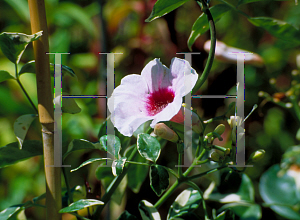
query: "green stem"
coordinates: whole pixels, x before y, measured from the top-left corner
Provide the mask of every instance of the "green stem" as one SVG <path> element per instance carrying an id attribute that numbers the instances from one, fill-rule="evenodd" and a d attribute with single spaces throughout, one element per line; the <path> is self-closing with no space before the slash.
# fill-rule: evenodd
<path id="1" fill-rule="evenodd" d="M 197 2 L 201 8 L 201 4 L 203 8 L 202 9 L 203 11 L 206 15 L 209 23 L 210 31 L 211 42 L 210 49 L 207 62 L 203 72 L 201 76 L 198 80 L 194 88 L 193 89 L 192 94 L 195 94 L 204 83 L 206 80 L 210 72 L 213 62 L 215 53 L 216 39 L 216 32 L 213 18 L 207 5 L 204 0 L 201 0 L 202 4 L 197 0 Z"/>
<path id="2" fill-rule="evenodd" d="M 215 172 L 224 168 L 228 168 L 228 166 L 226 165 L 224 166 L 223 166 L 213 169 L 207 171 L 202 173 L 187 177 L 186 176 L 186 180 L 190 181 L 190 180 L 194 179 L 199 178 L 213 172 Z"/>
<path id="3" fill-rule="evenodd" d="M 195 183 L 191 181 L 189 181 L 185 182 L 199 192 L 202 198 L 202 204 L 204 212 L 205 218 L 205 220 L 209 220 L 208 214 L 205 201 L 203 197 L 203 193 L 199 187 Z"/>
<path id="4" fill-rule="evenodd" d="M 296 115 L 296 117 L 299 123 L 300 123 L 300 108 L 297 102 L 296 97 L 295 95 L 291 96 L 290 97 L 290 101 L 292 102 L 294 111 Z"/>
<path id="5" fill-rule="evenodd" d="M 162 197 L 155 203 L 154 207 L 157 209 L 162 205 L 165 201 L 176 189 L 180 184 L 181 182 L 178 181 L 180 180 L 176 180 L 174 184 L 170 187 L 166 193 L 164 193 Z"/>
<path id="6" fill-rule="evenodd" d="M 206 149 L 203 149 L 200 155 L 195 159 L 190 167 L 184 172 L 183 176 L 186 177 L 187 177 L 187 175 L 191 172 L 194 167 L 195 166 L 200 163 L 197 161 L 201 160 L 201 159 L 204 155 L 206 151 Z"/>
<path id="7" fill-rule="evenodd" d="M 38 111 L 36 107 L 29 96 L 22 84 L 19 79 L 18 74 L 17 64 L 15 64 L 15 70 L 16 80 L 23 92 L 32 106 L 37 114 L 38 114 Z"/>
<path id="8" fill-rule="evenodd" d="M 182 143 L 178 143 L 177 145 L 178 155 L 178 174 L 179 178 L 183 176 L 182 169 L 182 165 L 181 167 L 182 163 L 183 147 Z"/>
<path id="9" fill-rule="evenodd" d="M 122 173 L 118 176 L 114 178 L 114 179 L 108 187 L 106 191 L 106 192 L 101 199 L 102 202 L 105 204 L 97 207 L 92 219 L 95 220 L 96 220 L 100 219 L 100 215 L 105 206 L 108 202 L 115 191 L 127 173 L 129 168 L 131 165 L 130 163 L 126 163 L 124 167 Z M 132 160 L 135 156 L 138 151 L 137 152 L 137 147 L 135 147 L 132 152 L 128 159 L 128 160 Z"/>
<path id="10" fill-rule="evenodd" d="M 62 167 L 63 174 L 67 190 L 68 196 L 68 197 L 70 204 L 73 203 L 73 196 L 70 189 L 68 178 L 66 172 L 66 168 L 64 167 Z M 73 213 L 70 214 L 74 214 L 76 216 L 77 220 L 79 220 L 77 211 Z"/>

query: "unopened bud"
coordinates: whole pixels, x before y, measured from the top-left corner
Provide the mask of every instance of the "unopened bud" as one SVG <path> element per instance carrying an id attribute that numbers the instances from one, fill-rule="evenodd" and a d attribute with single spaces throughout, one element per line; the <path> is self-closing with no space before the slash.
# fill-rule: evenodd
<path id="1" fill-rule="evenodd" d="M 265 150 L 261 149 L 259 150 L 258 150 L 254 152 L 250 155 L 249 160 L 253 161 L 251 162 L 256 162 L 260 160 L 264 157 L 265 153 Z"/>
<path id="2" fill-rule="evenodd" d="M 220 159 L 220 154 L 216 153 L 218 152 L 214 152 L 210 155 L 212 156 L 210 157 L 213 161 L 218 162 Z"/>
<path id="3" fill-rule="evenodd" d="M 239 116 L 230 116 L 230 120 L 229 118 L 228 123 L 232 129 L 233 128 L 236 126 L 240 126 L 242 123 L 242 118 Z"/>
<path id="4" fill-rule="evenodd" d="M 225 125 L 224 124 L 220 124 L 215 128 L 214 132 L 215 132 L 220 135 L 222 135 L 224 133 L 225 129 Z"/>
<path id="5" fill-rule="evenodd" d="M 163 123 L 159 123 L 155 125 L 154 129 L 154 133 L 158 136 L 162 138 L 173 142 L 177 142 L 178 141 L 178 137 L 176 133 L 166 125 Z"/>

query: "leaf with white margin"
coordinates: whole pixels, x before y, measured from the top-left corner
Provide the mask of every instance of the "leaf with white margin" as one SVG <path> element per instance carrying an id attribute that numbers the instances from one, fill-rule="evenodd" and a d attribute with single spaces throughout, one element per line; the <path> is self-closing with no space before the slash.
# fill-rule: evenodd
<path id="1" fill-rule="evenodd" d="M 12 63 L 17 64 L 18 64 L 21 57 L 24 51 L 29 43 L 38 39 L 42 36 L 42 31 L 40 31 L 32 35 L 27 35 L 22 33 L 18 33 L 4 32 L 0 34 L 0 47 L 3 53 Z"/>
<path id="2" fill-rule="evenodd" d="M 114 160 L 112 164 L 112 172 L 114 176 L 117 176 L 121 174 L 123 170 L 125 163 L 127 159 L 126 157 L 122 157 L 121 159 Z"/>
<path id="3" fill-rule="evenodd" d="M 178 195 L 177 197 L 171 206 L 169 210 L 167 219 L 170 220 L 177 219 L 177 218 L 186 214 L 192 211 L 198 207 L 202 199 L 202 197 L 198 190 L 196 190 L 192 188 L 188 188 Z"/>
<path id="4" fill-rule="evenodd" d="M 14 123 L 14 132 L 19 143 L 19 148 L 22 149 L 23 142 L 25 138 L 29 128 L 34 119 L 38 117 L 37 116 L 36 114 L 25 114 L 27 115 L 23 115 L 16 119 L 16 120 Z"/>
<path id="5" fill-rule="evenodd" d="M 138 134 L 137 141 L 137 147 L 138 151 L 142 157 L 155 163 L 159 157 L 161 151 L 161 147 L 159 142 L 156 138 L 151 136 L 152 135 L 141 133 L 143 134 Z"/>
<path id="6" fill-rule="evenodd" d="M 78 200 L 78 201 L 71 204 L 67 207 L 60 210 L 59 213 L 68 213 L 77 211 L 91 206 L 100 205 L 104 205 L 104 202 L 98 200 L 92 199 L 80 199 L 82 200 Z"/>
<path id="7" fill-rule="evenodd" d="M 94 162 L 100 161 L 111 160 L 111 158 L 92 158 L 84 162 L 79 166 L 76 168 L 71 170 L 70 172 L 72 172 L 76 171 L 82 167 L 90 164 Z"/>
<path id="8" fill-rule="evenodd" d="M 106 149 L 108 153 L 109 153 L 115 157 L 117 159 L 118 159 L 120 155 L 121 145 L 120 139 L 117 136 L 109 134 L 101 137 L 99 141 L 102 148 Z"/>
<path id="9" fill-rule="evenodd" d="M 138 206 L 140 213 L 142 217 L 142 220 L 161 220 L 160 214 L 159 213 L 153 205 L 149 202 L 145 200 L 141 200 Z"/>

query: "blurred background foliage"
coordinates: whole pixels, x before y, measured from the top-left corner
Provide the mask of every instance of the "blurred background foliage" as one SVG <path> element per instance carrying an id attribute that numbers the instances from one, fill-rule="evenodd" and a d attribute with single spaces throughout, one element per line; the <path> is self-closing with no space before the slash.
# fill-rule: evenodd
<path id="1" fill-rule="evenodd" d="M 73 95 L 106 95 L 106 56 L 97 54 L 101 52 L 114 52 L 123 54 L 115 56 L 115 86 L 119 85 L 121 80 L 125 75 L 135 73 L 139 74 L 147 62 L 158 57 L 168 67 L 174 55 L 183 58 L 175 52 L 188 52 L 187 42 L 193 23 L 202 12 L 194 1 L 189 1 L 181 7 L 165 16 L 150 23 L 144 22 L 152 10 L 155 0 L 101 0 L 97 1 L 69 0 L 45 0 L 50 40 L 50 52 L 69 52 L 71 55 L 62 55 L 62 64 L 69 66 L 75 71 L 78 79 L 67 76 L 63 77 L 63 91 Z M 281 161 L 282 154 L 290 147 L 297 144 L 296 134 L 300 123 L 292 110 L 266 101 L 257 94 L 262 90 L 271 95 L 280 92 L 286 92 L 290 87 L 293 79 L 291 73 L 296 68 L 296 55 L 300 53 L 300 49 L 289 42 L 278 39 L 262 29 L 254 26 L 244 17 L 233 11 L 229 11 L 216 23 L 217 39 L 231 46 L 257 53 L 264 59 L 265 66 L 261 68 L 245 65 L 246 92 L 245 97 L 245 116 L 256 103 L 259 107 L 246 122 L 246 159 L 255 150 L 262 149 L 266 151 L 265 158 L 246 171 L 254 183 L 256 202 L 262 202 L 258 189 L 259 178 L 269 167 Z M 31 199 L 45 192 L 43 169 L 41 157 L 36 157 L 0 170 L 0 210 Z M 82 110 L 77 115 L 63 114 L 63 145 L 67 146 L 73 138 L 96 141 L 100 125 L 106 117 L 106 98 L 79 98 L 75 100 Z M 0 84 L 0 147 L 16 141 L 13 130 L 13 123 L 20 115 L 34 113 L 15 81 L 7 81 Z M 260 1 L 239 6 L 241 10 L 251 16 L 266 16 L 286 21 L 298 27 L 300 26 L 300 6 L 291 1 Z M 0 4 L 0 32 L 17 32 L 31 34 L 27 0 L 2 0 Z M 215 60 L 209 79 L 197 94 L 210 95 L 221 95 L 234 93 L 236 81 L 236 64 L 226 64 Z M 225 99 L 193 99 L 193 107 L 204 120 L 222 114 L 233 100 Z M 69 174 L 71 186 L 84 185 L 88 182 L 94 197 L 104 192 L 99 189 L 100 183 L 95 176 L 96 165 Z M 138 194 L 128 191 L 128 204 L 124 203 L 118 208 L 122 211 L 122 206 L 134 214 L 138 201 L 146 199 L 154 204 L 158 199 L 150 189 L 147 178 Z M 203 48 L 204 43 L 209 39 L 209 32 L 198 38 L 192 48 L 194 52 L 200 52 L 200 55 L 193 55 L 192 65 L 201 75 L 207 55 Z M 66 164 L 70 164 L 74 168 L 94 155 L 99 156 L 98 151 L 84 151 L 68 156 Z M 22 74 L 21 80 L 25 88 L 36 104 L 37 102 L 35 76 L 31 74 Z M 176 162 L 176 153 L 172 159 L 168 153 L 174 151 L 174 144 L 168 144 L 163 151 L 158 163 L 173 166 Z M 0 51 L 0 69 L 14 74 L 14 65 Z M 40 129 L 36 120 L 27 135 L 27 139 L 41 140 Z M 26 209 L 27 219 L 43 219 L 42 208 Z M 24 53 L 20 62 L 20 67 L 34 58 L 31 43 Z M 262 219 L 272 219 L 283 219 L 268 208 L 263 208 Z M 227 129 L 223 136 L 225 141 L 230 138 L 229 125 L 225 122 Z M 209 182 L 202 177 L 198 183 L 206 188 Z M 161 216 L 166 216 L 166 211 L 162 207 Z M 217 0 L 212 0 L 211 5 L 219 4 Z M 50 54 L 50 61 L 54 63 L 54 56 Z M 234 6 L 238 0 L 229 0 Z M 235 187 L 233 183 L 227 190 Z M 281 101 L 285 102 L 284 96 Z M 270 83 L 271 78 L 275 79 Z"/>

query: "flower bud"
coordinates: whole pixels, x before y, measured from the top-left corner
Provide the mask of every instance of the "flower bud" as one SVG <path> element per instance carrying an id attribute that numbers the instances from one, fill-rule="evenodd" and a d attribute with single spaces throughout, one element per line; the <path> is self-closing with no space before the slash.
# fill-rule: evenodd
<path id="1" fill-rule="evenodd" d="M 224 133 L 225 129 L 225 125 L 224 124 L 220 124 L 215 128 L 214 132 L 215 132 L 220 135 L 222 135 Z"/>
<path id="2" fill-rule="evenodd" d="M 220 154 L 216 153 L 218 152 L 213 152 L 210 157 L 213 161 L 218 162 L 220 159 Z"/>
<path id="3" fill-rule="evenodd" d="M 252 162 L 256 162 L 260 160 L 264 157 L 265 154 L 265 150 L 261 149 L 259 150 L 258 150 L 252 153 L 249 158 L 249 162 L 251 160 Z"/>
<path id="4" fill-rule="evenodd" d="M 178 137 L 176 133 L 166 125 L 163 123 L 159 123 L 155 125 L 154 130 L 154 134 L 155 134 L 160 137 L 167 140 L 174 142 L 176 142 L 178 141 Z"/>

